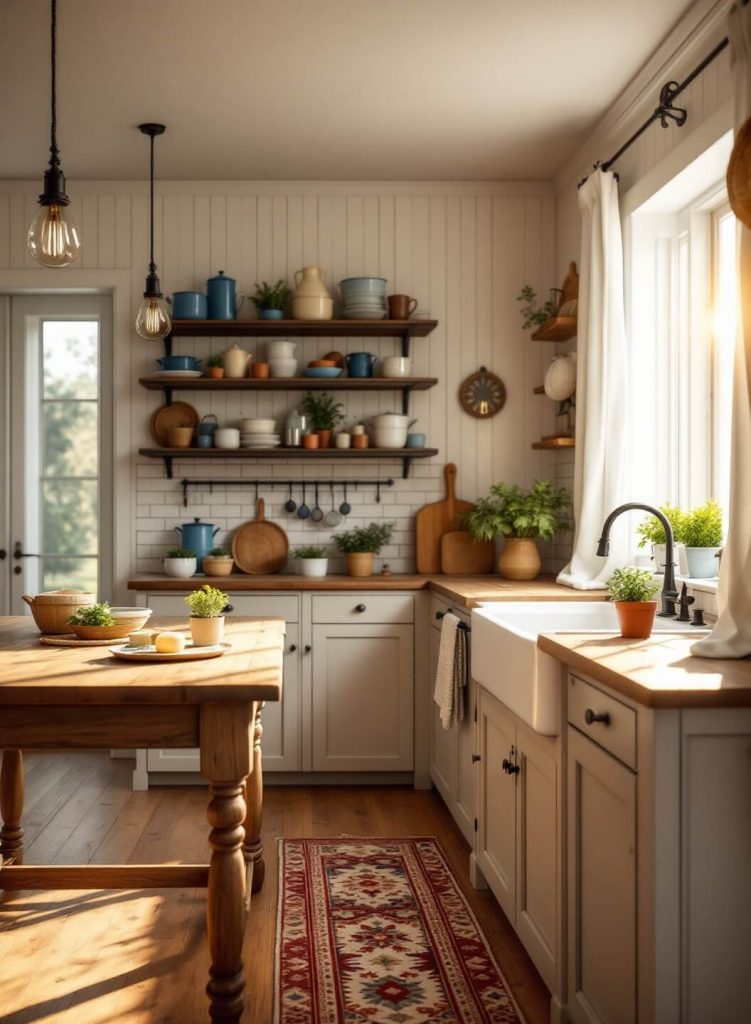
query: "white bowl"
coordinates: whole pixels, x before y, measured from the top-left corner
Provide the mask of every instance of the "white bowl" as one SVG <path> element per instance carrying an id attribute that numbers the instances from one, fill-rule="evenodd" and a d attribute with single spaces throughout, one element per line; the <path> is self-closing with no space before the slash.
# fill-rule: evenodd
<path id="1" fill-rule="evenodd" d="M 219 449 L 235 449 L 240 447 L 240 431 L 235 428 L 220 428 L 215 431 L 214 438 L 215 447 Z"/>
<path id="2" fill-rule="evenodd" d="M 267 359 L 270 363 L 277 360 L 294 359 L 294 355 L 297 343 L 283 340 L 271 340 L 266 342 L 266 349 Z"/>
<path id="3" fill-rule="evenodd" d="M 295 359 L 284 359 L 276 359 L 270 360 L 270 377 L 275 378 L 287 378 L 296 376 L 299 362 Z"/>
<path id="4" fill-rule="evenodd" d="M 189 578 L 195 574 L 197 566 L 197 560 L 194 556 L 193 558 L 165 558 L 164 561 L 165 572 L 168 576 L 180 578 Z"/>
<path id="5" fill-rule="evenodd" d="M 398 414 L 383 413 L 371 417 L 371 421 L 374 428 L 385 427 L 398 427 L 407 430 L 409 426 L 418 421 L 406 415 Z"/>
<path id="6" fill-rule="evenodd" d="M 406 443 L 407 431 L 407 427 L 383 426 L 377 426 L 374 431 L 374 443 L 376 448 L 393 449 L 403 449 Z"/>
<path id="7" fill-rule="evenodd" d="M 273 434 L 276 430 L 276 421 L 271 419 L 247 418 L 241 420 L 241 429 L 243 434 Z"/>
<path id="8" fill-rule="evenodd" d="M 381 370 L 383 377 L 392 378 L 409 377 L 411 370 L 411 359 L 398 356 L 392 356 L 382 359 Z"/>

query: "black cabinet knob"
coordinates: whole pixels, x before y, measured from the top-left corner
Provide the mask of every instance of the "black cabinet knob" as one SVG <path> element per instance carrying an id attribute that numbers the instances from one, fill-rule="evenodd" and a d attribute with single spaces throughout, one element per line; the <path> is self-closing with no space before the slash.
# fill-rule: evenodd
<path id="1" fill-rule="evenodd" d="M 15 575 L 19 575 L 22 573 L 22 569 L 20 565 L 16 565 L 13 570 L 13 571 Z"/>
<path id="2" fill-rule="evenodd" d="M 288 648 L 289 652 L 295 652 L 297 649 L 297 645 L 295 644 L 290 644 Z"/>
<path id="3" fill-rule="evenodd" d="M 223 610 L 224 613 L 229 613 L 234 611 L 234 607 L 231 603 L 227 603 L 229 604 L 226 604 Z"/>
<path id="4" fill-rule="evenodd" d="M 307 644 L 304 647 L 304 653 L 308 654 L 312 651 L 311 645 Z"/>
<path id="5" fill-rule="evenodd" d="M 584 716 L 586 724 L 590 725 L 594 723 L 602 723 L 605 725 L 610 725 L 610 717 L 609 713 L 597 713 L 588 708 L 585 712 Z"/>
<path id="6" fill-rule="evenodd" d="M 356 605 L 354 610 L 359 613 L 364 613 L 366 610 L 366 605 L 361 603 L 357 605 Z"/>
<path id="7" fill-rule="evenodd" d="M 7 556 L 7 553 L 5 549 L 0 549 L 0 560 L 5 560 Z"/>
<path id="8" fill-rule="evenodd" d="M 477 763 L 481 761 L 481 755 L 477 754 L 472 754 L 472 764 Z"/>
<path id="9" fill-rule="evenodd" d="M 519 772 L 520 770 L 519 766 L 507 759 L 505 757 L 502 763 L 502 769 L 506 774 L 512 775 Z"/>

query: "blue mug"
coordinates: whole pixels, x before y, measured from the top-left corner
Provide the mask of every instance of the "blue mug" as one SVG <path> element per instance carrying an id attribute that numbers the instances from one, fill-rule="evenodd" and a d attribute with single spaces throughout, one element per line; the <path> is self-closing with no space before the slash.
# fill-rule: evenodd
<path id="1" fill-rule="evenodd" d="M 376 359 L 376 356 L 366 352 L 350 353 L 345 357 L 347 366 L 347 372 L 350 377 L 369 378 L 373 376 L 373 366 Z"/>
<path id="2" fill-rule="evenodd" d="M 207 305 L 208 319 L 215 320 L 235 320 L 238 311 L 245 299 L 245 295 L 236 296 L 235 280 L 225 275 L 224 271 L 219 271 L 217 275 L 207 280 Z"/>
<path id="3" fill-rule="evenodd" d="M 194 291 L 180 291 L 174 293 L 172 297 L 172 316 L 176 319 L 202 320 L 207 318 L 207 298 L 205 294 Z"/>
<path id="4" fill-rule="evenodd" d="M 218 426 L 218 418 L 213 414 L 206 414 L 201 420 L 197 428 L 197 434 L 199 439 L 203 436 L 208 436 L 211 440 L 213 444 L 214 433 Z M 199 445 L 202 447 L 207 447 L 207 445 Z"/>
<path id="5" fill-rule="evenodd" d="M 425 447 L 426 441 L 426 435 L 423 433 L 408 433 L 406 440 L 406 448 L 421 448 Z"/>
<path id="6" fill-rule="evenodd" d="M 199 448 L 211 448 L 214 444 L 214 437 L 213 433 L 201 433 L 199 432 L 196 439 L 196 443 Z"/>

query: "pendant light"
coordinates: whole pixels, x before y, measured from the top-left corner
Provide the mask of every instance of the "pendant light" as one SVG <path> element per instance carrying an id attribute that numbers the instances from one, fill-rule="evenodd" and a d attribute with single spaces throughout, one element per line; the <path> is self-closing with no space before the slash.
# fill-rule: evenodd
<path id="1" fill-rule="evenodd" d="M 137 334 L 148 340 L 160 340 L 167 336 L 171 328 L 171 322 L 167 307 L 162 295 L 154 257 L 154 139 L 165 132 L 165 125 L 156 123 L 145 123 L 138 126 L 140 131 L 150 137 L 150 260 L 143 298 L 135 323 Z"/>
<path id="2" fill-rule="evenodd" d="M 60 167 L 59 152 L 57 147 L 56 66 L 57 1 L 51 0 L 51 113 L 49 166 L 44 175 L 43 193 L 39 197 L 40 209 L 30 227 L 27 236 L 27 247 L 32 257 L 43 266 L 57 268 L 66 267 L 76 260 L 80 252 L 80 241 L 77 229 L 65 211 L 70 201 L 65 191 L 65 177 Z"/>

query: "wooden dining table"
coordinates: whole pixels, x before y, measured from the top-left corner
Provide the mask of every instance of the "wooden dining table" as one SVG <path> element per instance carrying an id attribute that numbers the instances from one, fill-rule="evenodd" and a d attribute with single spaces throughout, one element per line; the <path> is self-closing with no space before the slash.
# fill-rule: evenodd
<path id="1" fill-rule="evenodd" d="M 0 617 L 0 748 L 3 752 L 0 774 L 0 890 L 81 889 L 130 889 L 207 886 L 207 931 L 211 965 L 207 987 L 209 1016 L 216 1022 L 240 1022 L 244 1007 L 243 937 L 250 897 L 263 883 L 262 817 L 261 710 L 265 701 L 281 700 L 284 620 L 273 618 L 227 618 L 225 641 L 231 646 L 222 657 L 199 661 L 127 662 L 116 659 L 106 647 L 52 647 L 40 645 L 38 631 L 30 617 Z M 200 769 L 208 782 L 209 864 L 47 866 L 23 864 L 23 750 L 139 749 L 200 747 Z M 188 631 L 186 620 L 160 618 L 153 625 Z"/>

